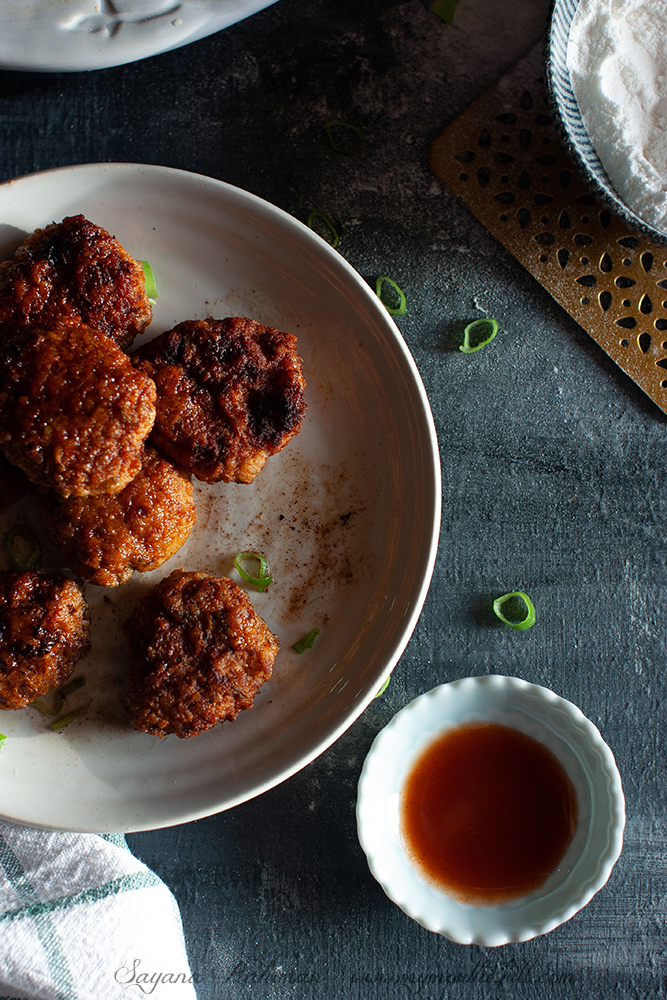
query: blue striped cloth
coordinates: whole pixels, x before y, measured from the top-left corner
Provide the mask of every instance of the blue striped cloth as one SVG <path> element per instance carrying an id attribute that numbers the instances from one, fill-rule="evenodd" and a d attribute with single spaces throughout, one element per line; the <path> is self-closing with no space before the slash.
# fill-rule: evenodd
<path id="1" fill-rule="evenodd" d="M 46 831 L 0 822 L 0 1000 L 107 1000 L 147 995 L 158 1000 L 195 1000 L 196 996 L 185 948 L 179 910 L 170 889 L 129 851 L 123 835 L 101 835 Z"/>

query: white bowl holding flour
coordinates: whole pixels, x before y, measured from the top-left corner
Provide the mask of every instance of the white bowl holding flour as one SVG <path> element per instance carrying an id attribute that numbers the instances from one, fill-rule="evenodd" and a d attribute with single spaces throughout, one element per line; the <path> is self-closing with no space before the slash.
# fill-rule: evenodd
<path id="1" fill-rule="evenodd" d="M 641 219 L 660 232 L 667 234 L 667 0 L 580 0 L 572 21 L 567 50 L 567 64 L 572 88 L 586 129 L 597 154 L 620 199 Z"/>

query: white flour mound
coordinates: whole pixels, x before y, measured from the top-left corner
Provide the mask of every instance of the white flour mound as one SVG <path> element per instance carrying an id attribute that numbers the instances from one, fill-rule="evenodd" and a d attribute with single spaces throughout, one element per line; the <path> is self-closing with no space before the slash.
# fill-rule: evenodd
<path id="1" fill-rule="evenodd" d="M 581 0 L 572 23 L 567 58 L 573 89 L 587 130 L 598 155 L 618 195 L 634 213 L 657 229 L 667 233 L 667 0 Z"/>

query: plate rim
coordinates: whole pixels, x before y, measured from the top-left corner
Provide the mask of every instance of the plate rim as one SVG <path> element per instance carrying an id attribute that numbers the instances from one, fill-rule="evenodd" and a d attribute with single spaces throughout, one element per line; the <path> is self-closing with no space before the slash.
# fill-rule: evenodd
<path id="1" fill-rule="evenodd" d="M 275 4 L 279 0 L 239 0 L 242 8 L 231 12 L 214 14 L 206 21 L 183 38 L 172 43 L 159 43 L 137 46 L 141 51 L 134 52 L 135 46 L 126 46 L 124 38 L 120 38 L 118 44 L 114 44 L 115 32 L 107 37 L 111 43 L 98 56 L 69 60 L 63 64 L 49 57 L 51 50 L 47 45 L 46 51 L 37 49 L 34 58 L 0 59 L 0 70 L 15 72 L 59 73 L 90 72 L 127 65 L 170 52 L 200 40 L 225 29 Z M 0 29 L 4 18 L 11 24 L 11 10 L 3 11 L 4 3 L 0 3 Z M 153 25 L 153 21 L 149 20 L 147 25 Z"/>
<path id="2" fill-rule="evenodd" d="M 398 327 L 369 285 L 349 263 L 321 237 L 298 219 L 259 196 L 222 180 L 192 171 L 153 164 L 117 162 L 101 162 L 66 165 L 33 172 L 0 182 L 0 211 L 5 193 L 18 186 L 48 181 L 50 177 L 75 177 L 83 173 L 96 174 L 101 170 L 114 178 L 133 172 L 143 179 L 150 175 L 184 181 L 200 188 L 202 184 L 238 205 L 252 206 L 275 223 L 285 225 L 318 254 L 346 284 L 350 283 L 363 303 L 376 314 L 400 355 L 400 367 L 410 386 L 410 396 L 415 408 L 415 427 L 419 427 L 422 445 L 420 457 L 426 474 L 421 485 L 421 510 L 431 512 L 424 524 L 419 563 L 424 569 L 410 593 L 410 603 L 400 629 L 392 638 L 378 688 L 394 669 L 414 632 L 430 587 L 438 549 L 442 508 L 442 474 L 438 440 L 431 406 L 418 368 L 410 350 Z M 163 819 L 150 818 L 130 824 L 122 823 L 127 833 L 158 829 L 181 824 L 213 815 L 250 800 L 277 786 L 312 762 L 337 741 L 361 715 L 377 694 L 375 686 L 348 708 L 339 722 L 312 743 L 305 755 L 300 753 L 288 765 L 253 787 L 250 794 L 240 793 L 220 801 L 223 796 L 212 797 L 206 806 L 173 812 Z M 79 829 L 83 832 L 113 832 L 119 823 L 93 816 L 92 822 L 82 826 L 27 819 L 11 814 L 0 807 L 0 817 L 14 823 L 50 829 Z"/>

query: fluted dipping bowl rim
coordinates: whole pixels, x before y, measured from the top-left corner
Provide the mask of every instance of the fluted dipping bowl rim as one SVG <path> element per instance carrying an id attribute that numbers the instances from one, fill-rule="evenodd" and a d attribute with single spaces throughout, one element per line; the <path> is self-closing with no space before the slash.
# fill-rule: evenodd
<path id="1" fill-rule="evenodd" d="M 375 739 L 363 765 L 359 781 L 356 812 L 358 836 L 372 874 L 392 901 L 420 925 L 457 943 L 493 947 L 527 940 L 548 932 L 574 916 L 605 885 L 622 850 L 625 821 L 625 806 L 621 780 L 613 755 L 597 729 L 577 706 L 546 688 L 515 677 L 494 674 L 464 678 L 437 687 L 418 697 L 396 714 Z M 402 841 L 399 819 L 399 800 L 405 779 L 423 749 L 450 728 L 473 721 L 493 722 L 514 728 L 546 745 L 562 764 L 576 791 L 579 818 L 573 839 L 558 867 L 540 888 L 520 898 L 494 906 L 466 904 L 431 883 L 417 870 Z"/>

